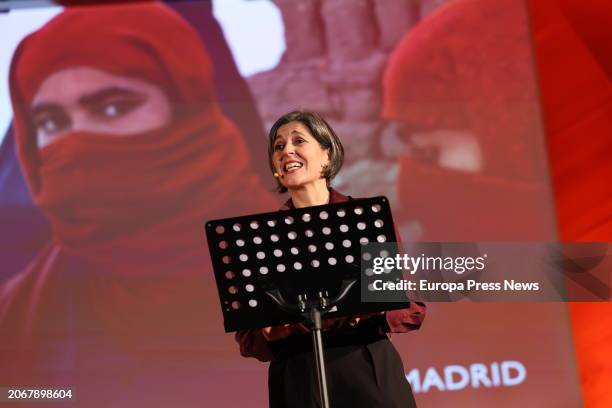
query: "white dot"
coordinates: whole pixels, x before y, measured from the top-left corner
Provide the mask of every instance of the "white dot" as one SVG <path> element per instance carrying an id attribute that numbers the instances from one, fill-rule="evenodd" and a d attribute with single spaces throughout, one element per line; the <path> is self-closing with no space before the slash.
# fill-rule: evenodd
<path id="1" fill-rule="evenodd" d="M 257 302 L 255 299 L 250 299 L 248 302 L 249 306 L 252 307 L 256 307 L 258 303 Z"/>
<path id="2" fill-rule="evenodd" d="M 389 252 L 386 250 L 381 250 L 380 252 L 380 256 L 383 257 L 387 257 L 389 256 Z"/>
<path id="3" fill-rule="evenodd" d="M 285 265 L 281 264 L 278 264 L 276 269 L 280 272 L 284 272 L 286 268 Z"/>
<path id="4" fill-rule="evenodd" d="M 250 227 L 253 229 L 258 229 L 259 227 L 259 223 L 257 221 L 253 221 L 250 223 Z"/>
<path id="5" fill-rule="evenodd" d="M 308 246 L 308 250 L 313 253 L 316 252 L 317 249 L 315 245 L 312 244 Z"/>
<path id="6" fill-rule="evenodd" d="M 356 207 L 354 210 L 355 214 L 359 215 L 363 214 L 363 208 L 361 207 Z"/>
<path id="7" fill-rule="evenodd" d="M 294 221 L 293 217 L 290 216 L 286 216 L 288 217 L 285 217 L 285 223 L 289 225 L 293 223 Z"/>
<path id="8" fill-rule="evenodd" d="M 361 237 L 359 241 L 360 243 L 360 244 L 364 245 L 368 243 L 369 241 L 366 237 L 362 237 L 362 239 Z"/>
<path id="9" fill-rule="evenodd" d="M 373 274 L 373 269 L 371 268 L 366 268 L 365 270 L 365 274 L 368 276 L 372 276 Z"/>
<path id="10" fill-rule="evenodd" d="M 292 247 L 291 250 L 290 250 L 293 255 L 297 255 L 299 252 L 298 248 L 294 247 Z"/>
<path id="11" fill-rule="evenodd" d="M 345 257 L 345 261 L 348 263 L 352 263 L 354 261 L 354 257 L 352 255 L 348 255 Z"/>
<path id="12" fill-rule="evenodd" d="M 345 248 L 349 248 L 351 245 L 351 241 L 347 239 L 343 240 L 343 243 L 342 243 Z"/>
<path id="13" fill-rule="evenodd" d="M 247 277 L 251 276 L 251 270 L 247 269 L 244 269 L 242 272 L 243 276 Z"/>
<path id="14" fill-rule="evenodd" d="M 307 213 L 305 213 L 304 215 L 303 213 L 302 220 L 305 222 L 309 222 L 311 219 L 311 215 Z"/>
<path id="15" fill-rule="evenodd" d="M 382 243 L 386 241 L 386 236 L 384 235 L 378 235 L 377 237 L 377 241 Z"/>
<path id="16" fill-rule="evenodd" d="M 282 256 L 282 251 L 279 249 L 275 249 L 273 252 L 276 257 L 278 257 Z"/>
<path id="17" fill-rule="evenodd" d="M 376 219 L 378 220 L 375 220 L 374 224 L 377 228 L 381 228 L 384 224 L 384 222 L 380 219 Z"/>
<path id="18" fill-rule="evenodd" d="M 294 239 L 297 237 L 297 233 L 293 231 L 290 231 L 287 235 L 289 239 L 293 240 Z"/>
<path id="19" fill-rule="evenodd" d="M 329 242 L 325 243 L 325 248 L 328 250 L 332 250 L 334 247 L 333 243 Z"/>
<path id="20" fill-rule="evenodd" d="M 311 230 L 309 229 L 305 231 L 305 235 L 308 237 L 312 237 L 314 234 L 315 233 Z"/>
<path id="21" fill-rule="evenodd" d="M 364 254 L 363 252 L 362 258 L 367 261 L 369 261 L 371 258 L 371 254 L 367 252 L 365 252 Z"/>
<path id="22" fill-rule="evenodd" d="M 267 223 L 268 226 L 272 227 L 276 226 L 276 220 L 268 220 Z"/>
<path id="23" fill-rule="evenodd" d="M 248 259 L 248 255 L 245 254 L 241 254 L 239 257 L 239 258 L 242 262 L 246 262 Z"/>
<path id="24" fill-rule="evenodd" d="M 254 286 L 251 284 L 247 284 L 245 287 L 246 291 L 249 292 L 253 292 L 254 290 Z"/>
<path id="25" fill-rule="evenodd" d="M 346 232 L 350 229 L 349 228 L 346 224 L 342 224 L 339 228 L 341 232 Z"/>
<path id="26" fill-rule="evenodd" d="M 357 228 L 360 230 L 364 230 L 366 228 L 366 224 L 364 222 L 360 222 L 357 224 Z"/>
<path id="27" fill-rule="evenodd" d="M 254 243 L 257 244 L 261 244 L 263 241 L 261 237 L 257 236 L 253 238 Z"/>
<path id="28" fill-rule="evenodd" d="M 328 260 L 328 263 L 331 265 L 335 265 L 337 262 L 335 258 L 334 257 L 330 257 Z"/>
<path id="29" fill-rule="evenodd" d="M 299 262 L 295 262 L 294 265 L 294 269 L 297 270 L 301 270 L 302 268 L 302 264 Z"/>
<path id="30" fill-rule="evenodd" d="M 337 212 L 338 217 L 344 217 L 346 215 L 346 211 L 343 209 L 339 209 Z"/>
<path id="31" fill-rule="evenodd" d="M 319 267 L 320 263 L 318 260 L 314 259 L 311 262 L 311 266 L 313 266 L 315 268 Z"/>
<path id="32" fill-rule="evenodd" d="M 256 255 L 258 259 L 262 260 L 263 259 L 265 258 L 265 253 L 261 251 L 258 251 Z"/>
<path id="33" fill-rule="evenodd" d="M 331 229 L 328 227 L 324 227 L 322 230 L 323 234 L 328 235 L 331 233 Z"/>
<path id="34" fill-rule="evenodd" d="M 272 234 L 270 237 L 271 241 L 276 242 L 280 241 L 279 240 L 279 236 L 275 234 Z"/>
<path id="35" fill-rule="evenodd" d="M 234 231 L 238 231 L 237 232 L 241 230 L 241 225 L 237 223 L 233 225 L 233 226 Z"/>
<path id="36" fill-rule="evenodd" d="M 238 239 L 236 242 L 237 246 L 241 247 L 245 245 L 245 241 L 241 239 Z"/>
<path id="37" fill-rule="evenodd" d="M 374 204 L 372 207 L 372 211 L 376 213 L 380 211 L 382 207 L 381 206 L 380 204 Z"/>
<path id="38" fill-rule="evenodd" d="M 324 220 L 328 219 L 329 215 L 327 212 L 328 211 L 322 211 L 321 213 L 320 211 L 319 217 Z"/>
<path id="39" fill-rule="evenodd" d="M 119 111 L 116 105 L 112 104 L 108 104 L 104 109 L 104 113 L 109 117 L 114 117 L 118 115 Z"/>
<path id="40" fill-rule="evenodd" d="M 263 275 L 267 274 L 269 270 L 268 269 L 267 267 L 263 266 L 259 268 L 259 272 Z"/>

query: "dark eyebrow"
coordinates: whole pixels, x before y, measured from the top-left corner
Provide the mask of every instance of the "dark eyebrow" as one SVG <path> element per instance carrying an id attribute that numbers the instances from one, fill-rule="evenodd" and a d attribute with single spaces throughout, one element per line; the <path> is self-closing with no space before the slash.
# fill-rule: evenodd
<path id="1" fill-rule="evenodd" d="M 79 98 L 78 103 L 86 106 L 98 103 L 101 100 L 103 100 L 108 97 L 119 96 L 144 97 L 144 95 L 139 92 L 125 88 L 117 87 L 108 87 L 83 96 Z M 32 107 L 31 112 L 32 115 L 36 115 L 50 111 L 59 111 L 64 109 L 60 104 L 52 102 L 42 102 Z"/>
<path id="2" fill-rule="evenodd" d="M 78 99 L 78 103 L 82 105 L 90 105 L 98 103 L 99 101 L 109 97 L 120 96 L 129 96 L 144 97 L 144 95 L 139 92 L 130 89 L 119 87 L 107 87 L 109 88 L 104 88 L 83 96 Z"/>
<path id="3" fill-rule="evenodd" d="M 42 113 L 63 111 L 62 105 L 55 103 L 42 102 L 32 107 L 31 111 L 31 115 L 35 116 L 40 114 Z"/>
<path id="4" fill-rule="evenodd" d="M 292 134 L 297 134 L 301 136 L 304 136 L 304 134 L 296 130 L 292 130 L 291 133 Z M 277 134 L 274 139 L 274 143 L 279 137 L 283 137 L 281 135 Z"/>

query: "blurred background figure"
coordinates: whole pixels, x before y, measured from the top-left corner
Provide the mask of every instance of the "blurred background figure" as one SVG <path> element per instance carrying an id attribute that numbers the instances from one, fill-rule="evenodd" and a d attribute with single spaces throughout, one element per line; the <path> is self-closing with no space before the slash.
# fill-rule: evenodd
<path id="1" fill-rule="evenodd" d="M 472 0 L 457 0 L 448 3 L 437 10 L 404 37 L 390 58 L 383 81 L 383 118 L 393 122 L 401 139 L 408 145 L 408 152 L 401 158 L 397 189 L 401 223 L 415 218 L 418 223 L 417 239 L 437 241 L 553 239 L 554 235 L 552 198 L 548 183 L 544 139 L 541 127 L 526 12 L 522 4 L 509 0 L 488 1 Z"/>
<path id="2" fill-rule="evenodd" d="M 0 329 L 2 340 L 2 384 L 73 384 L 79 391 L 80 406 L 131 406 L 145 402 L 147 406 L 199 405 L 214 398 L 216 382 L 224 378 L 214 360 L 235 354 L 234 346 L 223 333 L 214 281 L 204 241 L 204 220 L 267 210 L 277 205 L 250 166 L 250 156 L 243 134 L 222 112 L 215 94 L 212 63 L 197 33 L 177 14 L 161 4 L 146 3 L 122 6 L 69 8 L 23 41 L 14 54 L 10 76 L 17 153 L 35 204 L 42 209 L 51 224 L 52 238 L 26 270 L 7 281 L 0 291 Z"/>

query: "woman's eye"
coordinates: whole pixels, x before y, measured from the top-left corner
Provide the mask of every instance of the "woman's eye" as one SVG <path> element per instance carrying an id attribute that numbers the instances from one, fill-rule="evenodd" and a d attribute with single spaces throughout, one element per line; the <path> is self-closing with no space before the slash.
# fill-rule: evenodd
<path id="1" fill-rule="evenodd" d="M 274 148 L 275 151 L 281 151 L 284 147 L 284 145 L 279 143 L 280 144 L 275 145 Z"/>
<path id="2" fill-rule="evenodd" d="M 301 144 L 305 142 L 305 140 L 300 138 L 298 139 L 296 139 L 294 143 L 297 144 Z"/>
<path id="3" fill-rule="evenodd" d="M 110 101 L 105 101 L 91 106 L 90 109 L 94 115 L 110 119 L 118 118 L 127 114 L 141 105 L 145 101 L 141 98 L 124 98 Z"/>
<path id="4" fill-rule="evenodd" d="M 36 129 L 38 133 L 52 134 L 60 132 L 66 130 L 70 125 L 70 120 L 66 115 L 59 113 L 48 113 L 39 116 L 34 119 Z"/>

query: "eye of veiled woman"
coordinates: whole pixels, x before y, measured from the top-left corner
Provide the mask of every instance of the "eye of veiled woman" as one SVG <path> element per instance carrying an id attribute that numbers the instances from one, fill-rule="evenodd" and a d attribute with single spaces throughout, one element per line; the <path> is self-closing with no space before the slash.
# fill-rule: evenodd
<path id="1" fill-rule="evenodd" d="M 121 117 L 131 112 L 147 101 L 145 97 L 138 95 L 134 95 L 132 96 L 128 96 L 114 97 L 96 102 L 89 105 L 88 108 L 92 115 L 102 118 L 113 119 Z"/>
<path id="2" fill-rule="evenodd" d="M 34 114 L 33 120 L 37 133 L 48 135 L 54 134 L 65 130 L 69 128 L 71 124 L 70 118 L 68 116 L 62 109 L 49 109 Z"/>

